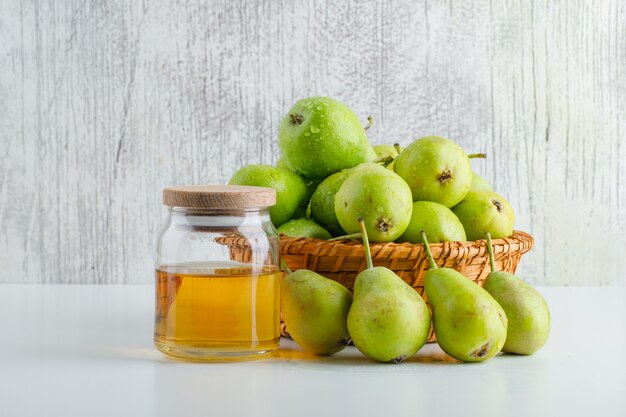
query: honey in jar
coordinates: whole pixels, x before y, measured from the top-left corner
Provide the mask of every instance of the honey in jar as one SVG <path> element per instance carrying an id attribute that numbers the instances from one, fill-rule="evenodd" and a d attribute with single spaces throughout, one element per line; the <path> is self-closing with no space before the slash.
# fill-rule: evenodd
<path id="1" fill-rule="evenodd" d="M 279 342 L 280 288 L 280 276 L 277 234 L 269 218 L 268 207 L 274 203 L 274 190 L 256 187 L 224 186 L 171 187 L 164 191 L 164 203 L 169 206 L 168 219 L 157 244 L 156 291 L 154 341 L 156 348 L 172 357 L 195 360 L 229 360 L 262 357 L 278 349 Z M 241 252 L 228 245 L 235 240 L 252 248 L 248 259 L 241 259 Z"/>

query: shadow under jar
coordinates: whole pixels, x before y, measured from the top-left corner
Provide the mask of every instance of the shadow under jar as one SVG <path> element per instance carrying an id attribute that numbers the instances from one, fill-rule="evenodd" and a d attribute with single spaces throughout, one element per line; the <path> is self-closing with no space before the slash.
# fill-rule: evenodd
<path id="1" fill-rule="evenodd" d="M 158 238 L 156 262 L 156 293 L 154 343 L 157 349 L 172 357 L 195 360 L 240 360 L 266 356 L 279 348 L 280 305 L 279 298 L 280 291 L 279 242 L 277 233 L 270 220 L 269 207 L 275 204 L 276 195 L 273 189 L 257 187 L 208 185 L 174 187 L 163 189 L 163 202 L 169 209 L 167 220 Z M 247 239 L 253 251 L 245 262 L 232 260 L 228 245 L 221 244 L 222 238 L 237 236 Z"/>

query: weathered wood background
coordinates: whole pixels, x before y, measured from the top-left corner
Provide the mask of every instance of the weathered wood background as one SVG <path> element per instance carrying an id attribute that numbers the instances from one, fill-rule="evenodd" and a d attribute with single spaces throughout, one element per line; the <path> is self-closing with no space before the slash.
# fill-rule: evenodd
<path id="1" fill-rule="evenodd" d="M 471 152 L 486 151 L 490 159 L 472 163 L 511 202 L 517 213 L 517 227 L 535 235 L 537 248 L 524 258 L 519 273 L 534 283 L 562 285 L 626 284 L 626 2 L 621 0 L 411 1 L 155 1 L 54 1 L 0 0 L 0 282 L 151 283 L 154 242 L 164 216 L 159 194 L 166 184 L 224 183 L 237 168 L 248 163 L 274 163 L 278 156 L 276 137 L 280 118 L 299 97 L 328 94 L 347 103 L 364 119 L 371 113 L 377 121 L 369 135 L 374 143 L 406 143 L 422 135 L 437 134 L 456 139 Z"/>

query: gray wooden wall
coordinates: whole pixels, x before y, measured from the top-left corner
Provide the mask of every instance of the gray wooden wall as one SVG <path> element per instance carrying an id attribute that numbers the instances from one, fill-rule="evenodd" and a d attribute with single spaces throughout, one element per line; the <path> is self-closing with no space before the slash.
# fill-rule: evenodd
<path id="1" fill-rule="evenodd" d="M 422 135 L 437 134 L 456 139 L 471 152 L 486 151 L 490 159 L 472 163 L 511 202 L 517 213 L 517 227 L 536 236 L 537 247 L 523 259 L 519 274 L 534 283 L 553 285 L 626 284 L 626 2 L 621 0 L 411 1 L 148 1 L 44 1 L 0 0 L 0 282 L 97 283 L 151 283 L 153 247 L 164 214 L 159 193 L 166 184 L 224 183 L 237 168 L 248 163 L 273 163 L 278 158 L 276 139 L 280 118 L 299 97 L 324 94 L 343 100 L 365 120 L 370 113 L 377 120 L 369 135 L 374 143 L 406 143 Z"/>

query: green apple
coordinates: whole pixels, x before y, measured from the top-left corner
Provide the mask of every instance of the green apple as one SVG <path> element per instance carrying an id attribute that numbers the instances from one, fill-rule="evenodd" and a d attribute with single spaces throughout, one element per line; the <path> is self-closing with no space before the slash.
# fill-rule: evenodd
<path id="1" fill-rule="evenodd" d="M 291 219 L 295 211 L 304 204 L 307 194 L 307 186 L 304 180 L 293 172 L 268 165 L 249 165 L 237 171 L 229 181 L 229 185 L 242 185 L 268 187 L 276 190 L 276 204 L 270 208 L 270 217 L 275 227 L 279 226 Z"/>
<path id="2" fill-rule="evenodd" d="M 285 165 L 291 170 L 306 178 L 313 179 L 322 179 L 343 169 L 353 167 L 361 163 L 374 160 L 377 156 L 368 141 L 364 128 L 358 118 L 351 109 L 339 101 L 326 97 L 312 97 L 299 100 L 291 109 L 282 121 L 279 133 L 279 145 Z"/>

